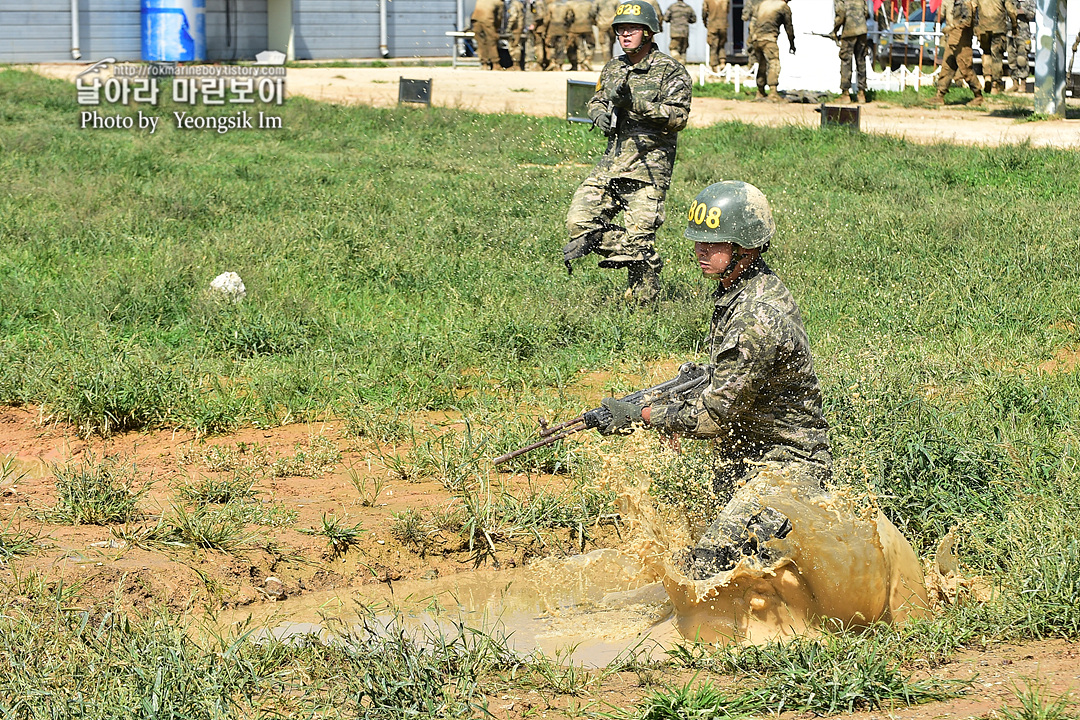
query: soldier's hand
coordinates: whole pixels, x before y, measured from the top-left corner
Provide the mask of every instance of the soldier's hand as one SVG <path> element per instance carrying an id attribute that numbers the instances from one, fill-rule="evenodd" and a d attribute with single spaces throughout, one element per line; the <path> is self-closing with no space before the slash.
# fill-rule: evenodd
<path id="1" fill-rule="evenodd" d="M 791 44 L 789 48 L 789 54 L 796 54 L 796 48 L 794 44 Z"/>
<path id="2" fill-rule="evenodd" d="M 614 88 L 610 95 L 611 102 L 616 107 L 627 109 L 632 108 L 632 99 L 631 90 L 627 81 L 624 80 L 621 84 Z"/>
<path id="3" fill-rule="evenodd" d="M 603 435 L 609 435 L 624 430 L 629 430 L 636 423 L 643 423 L 642 407 L 630 402 L 626 402 L 615 398 L 605 398 L 601 405 L 611 413 L 612 418 L 608 425 L 598 430 Z"/>
<path id="4" fill-rule="evenodd" d="M 602 113 L 593 120 L 593 125 L 600 129 L 603 134 L 610 137 L 612 133 L 612 117 L 611 113 Z"/>

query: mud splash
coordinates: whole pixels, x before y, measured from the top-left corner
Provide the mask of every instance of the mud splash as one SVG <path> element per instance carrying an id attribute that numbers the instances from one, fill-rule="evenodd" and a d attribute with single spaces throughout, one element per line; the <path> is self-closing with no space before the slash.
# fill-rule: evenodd
<path id="1" fill-rule="evenodd" d="M 676 610 L 674 621 L 684 638 L 716 643 L 746 642 L 760 643 L 797 635 L 815 635 L 824 625 L 860 626 L 879 621 L 900 623 L 908 618 L 924 616 L 929 608 L 921 565 L 910 544 L 884 515 L 864 498 L 841 492 L 808 492 L 779 467 L 765 467 L 746 490 L 764 507 L 777 509 L 789 518 L 793 530 L 783 539 L 774 538 L 766 543 L 774 559 L 765 565 L 745 558 L 735 567 L 705 580 L 693 580 L 673 559 L 695 541 L 685 517 L 658 509 L 645 484 L 634 485 L 625 469 L 608 473 L 609 480 L 619 483 L 623 511 L 633 519 L 637 538 L 633 548 L 646 567 L 661 579 Z"/>

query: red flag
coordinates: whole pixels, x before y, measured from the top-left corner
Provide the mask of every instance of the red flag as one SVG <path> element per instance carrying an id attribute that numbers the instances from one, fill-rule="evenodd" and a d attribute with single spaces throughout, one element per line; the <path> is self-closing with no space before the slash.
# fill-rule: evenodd
<path id="1" fill-rule="evenodd" d="M 941 6 L 942 0 L 929 0 L 929 7 L 930 11 L 936 14 Z"/>

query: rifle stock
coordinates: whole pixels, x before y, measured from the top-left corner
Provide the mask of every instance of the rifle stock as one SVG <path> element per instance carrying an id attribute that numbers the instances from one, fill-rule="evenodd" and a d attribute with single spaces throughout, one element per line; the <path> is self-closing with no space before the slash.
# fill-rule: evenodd
<path id="1" fill-rule="evenodd" d="M 706 384 L 710 377 L 709 367 L 689 362 L 680 366 L 678 376 L 655 386 L 633 392 L 619 399 L 642 407 L 659 402 L 669 403 L 682 399 L 689 393 Z M 498 465 L 531 451 L 554 443 L 578 432 L 586 430 L 607 427 L 612 420 L 612 415 L 607 408 L 600 406 L 559 424 L 541 429 L 539 440 L 494 459 L 493 464 Z"/>

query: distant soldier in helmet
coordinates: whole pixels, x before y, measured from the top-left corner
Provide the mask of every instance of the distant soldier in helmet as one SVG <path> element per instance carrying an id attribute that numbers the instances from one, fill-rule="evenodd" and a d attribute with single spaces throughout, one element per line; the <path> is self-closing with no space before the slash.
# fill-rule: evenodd
<path id="1" fill-rule="evenodd" d="M 776 91 L 780 70 L 780 59 L 778 40 L 781 27 L 786 30 L 790 54 L 796 53 L 792 16 L 787 0 L 759 0 L 751 4 L 752 10 L 750 14 L 748 44 L 750 52 L 749 63 L 758 65 L 756 80 L 758 100 L 770 99 L 774 101 L 782 100 Z M 772 91 L 771 96 L 766 93 L 766 86 Z"/>
<path id="2" fill-rule="evenodd" d="M 573 8 L 564 0 L 550 0 L 546 5 L 545 23 L 546 43 L 546 53 L 549 63 L 545 70 L 554 71 L 562 71 L 564 65 L 567 61 L 567 39 L 575 18 Z"/>
<path id="3" fill-rule="evenodd" d="M 1024 92 L 1030 72 L 1028 61 L 1028 53 L 1031 47 L 1030 21 L 1035 20 L 1035 5 L 1034 0 L 1007 0 L 1006 7 L 1010 22 L 1007 34 L 1007 54 L 1012 79 L 1011 92 Z"/>
<path id="4" fill-rule="evenodd" d="M 642 303 L 653 301 L 659 293 L 659 273 L 664 263 L 655 247 L 655 233 L 664 221 L 664 203 L 676 155 L 677 133 L 686 126 L 690 109 L 692 80 L 683 66 L 658 50 L 653 40 L 658 23 L 655 11 L 646 0 L 630 0 L 618 6 L 613 24 L 624 54 L 607 62 L 603 69 L 588 108 L 589 118 L 608 137 L 606 151 L 594 169 L 575 192 L 566 220 L 570 240 L 563 250 L 567 270 L 572 271 L 571 261 L 594 252 L 602 256 L 600 268 L 627 268 L 627 300 Z M 622 211 L 622 224 L 616 224 L 615 217 Z"/>
<path id="5" fill-rule="evenodd" d="M 837 40 L 841 65 L 840 94 L 839 103 L 850 102 L 850 94 L 853 66 L 858 76 L 857 85 L 857 99 L 859 103 L 866 103 L 868 60 L 871 50 L 868 34 L 867 22 L 871 16 L 866 0 L 834 0 L 835 17 L 833 35 Z"/>
<path id="6" fill-rule="evenodd" d="M 508 0 L 506 8 L 505 33 L 507 37 L 507 47 L 511 62 L 510 70 L 516 71 L 523 69 L 523 54 L 526 10 L 522 0 Z"/>
<path id="7" fill-rule="evenodd" d="M 956 74 L 967 83 L 975 96 L 970 105 L 981 105 L 983 101 L 983 91 L 972 65 L 972 51 L 973 29 L 977 13 L 976 0 L 943 0 L 939 11 L 945 50 L 937 83 L 937 92 L 934 102 L 944 104 L 946 95 Z"/>
<path id="8" fill-rule="evenodd" d="M 729 22 L 730 0 L 703 0 L 702 13 L 702 20 L 707 32 L 707 42 L 709 49 L 709 64 L 712 71 L 717 72 L 723 70 L 726 65 L 726 47 Z"/>
<path id="9" fill-rule="evenodd" d="M 567 55 L 571 71 L 584 70 L 590 71 L 593 69 L 590 63 L 596 42 L 594 32 L 597 14 L 597 5 L 590 0 L 567 0 L 574 13 L 574 21 L 567 38 Z"/>
<path id="10" fill-rule="evenodd" d="M 714 480 L 716 494 L 731 498 L 688 557 L 689 573 L 696 579 L 705 579 L 734 566 L 741 558 L 768 553 L 763 543 L 774 537 L 784 537 L 792 528 L 784 514 L 761 504 L 764 480 L 757 478 L 764 467 L 784 473 L 809 495 L 813 495 L 831 475 L 832 458 L 819 381 L 813 366 L 808 339 L 798 307 L 788 289 L 762 259 L 776 231 L 768 200 L 758 188 L 744 182 L 724 180 L 702 190 L 689 208 L 686 238 L 694 241 L 694 253 L 704 277 L 717 280 L 709 338 L 712 381 L 698 396 L 669 405 L 639 406 L 609 397 L 602 403 L 613 415 L 612 427 L 626 427 L 637 421 L 662 432 L 703 439 L 716 438 L 724 469 Z"/>

